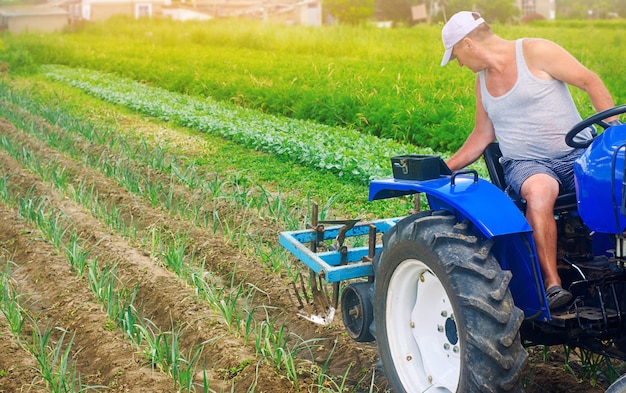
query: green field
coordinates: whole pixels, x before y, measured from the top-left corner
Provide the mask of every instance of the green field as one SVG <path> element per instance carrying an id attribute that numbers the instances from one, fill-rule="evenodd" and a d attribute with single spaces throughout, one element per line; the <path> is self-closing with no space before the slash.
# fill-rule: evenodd
<path id="1" fill-rule="evenodd" d="M 389 29 L 340 26 L 320 28 L 290 27 L 230 20 L 199 23 L 179 23 L 161 20 L 134 20 L 118 19 L 102 24 L 90 25 L 68 34 L 3 36 L 4 51 L 0 57 L 10 62 L 14 70 L 33 70 L 38 64 L 59 64 L 109 72 L 176 92 L 223 101 L 273 114 L 344 127 L 441 151 L 452 151 L 458 148 L 471 128 L 473 116 L 473 73 L 454 64 L 443 68 L 439 66 L 442 50 L 439 26 L 419 25 L 411 28 Z M 525 36 L 543 37 L 556 41 L 603 78 L 617 103 L 626 102 L 626 82 L 622 76 L 622 60 L 619 54 L 626 50 L 623 38 L 626 27 L 621 21 L 549 23 L 519 26 L 492 26 L 497 34 L 510 39 Z M 593 112 L 586 95 L 574 90 L 574 97 L 583 116 Z"/>

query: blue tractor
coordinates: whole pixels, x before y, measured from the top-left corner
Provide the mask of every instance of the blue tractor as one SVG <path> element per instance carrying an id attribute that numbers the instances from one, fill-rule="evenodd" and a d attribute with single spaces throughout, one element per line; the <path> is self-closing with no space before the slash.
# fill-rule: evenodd
<path id="1" fill-rule="evenodd" d="M 516 392 L 522 389 L 522 373 L 527 362 L 526 346 L 565 344 L 626 361 L 626 180 L 625 173 L 626 125 L 610 126 L 603 119 L 626 112 L 626 104 L 589 117 L 578 124 L 566 135 L 567 145 L 586 148 L 575 164 L 576 193 L 559 196 L 554 212 L 557 223 L 559 271 L 563 284 L 574 295 L 571 303 L 558 310 L 549 310 L 530 225 L 524 217 L 524 201 L 508 195 L 499 163 L 499 147 L 494 143 L 486 149 L 484 156 L 491 181 L 482 180 L 472 169 L 451 173 L 439 156 L 408 155 L 391 158 L 394 178 L 371 181 L 369 199 L 376 200 L 420 193 L 426 197 L 430 209 L 405 217 L 363 222 L 317 222 L 315 215 L 310 229 L 281 233 L 281 244 L 310 268 L 312 276 L 335 284 L 335 294 L 347 332 L 356 342 L 376 341 L 388 385 L 396 392 Z M 581 143 L 574 137 L 590 126 L 600 126 L 605 130 L 591 140 Z M 369 245 L 346 247 L 343 240 L 353 236 L 368 236 Z"/>

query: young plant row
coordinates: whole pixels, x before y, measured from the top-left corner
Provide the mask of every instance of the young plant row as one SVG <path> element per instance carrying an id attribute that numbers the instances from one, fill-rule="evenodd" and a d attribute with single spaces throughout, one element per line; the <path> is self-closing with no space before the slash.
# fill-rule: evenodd
<path id="1" fill-rule="evenodd" d="M 297 163 L 333 172 L 340 176 L 350 177 L 365 183 L 372 179 L 389 176 L 391 172 L 389 158 L 395 155 L 412 153 L 433 154 L 432 149 L 419 149 L 414 146 L 359 133 L 348 129 L 326 126 L 310 122 L 278 117 L 207 99 L 204 100 L 183 94 L 171 92 L 110 74 L 90 70 L 48 65 L 42 68 L 47 77 L 80 89 L 103 100 L 124 106 L 133 110 L 187 127 L 222 136 L 248 147 L 268 153 L 284 156 Z"/>
<path id="2" fill-rule="evenodd" d="M 195 159 L 181 160 L 175 157 L 164 148 L 148 145 L 145 140 L 129 141 L 111 129 L 88 125 L 77 121 L 48 106 L 42 107 L 18 94 L 7 94 L 7 99 L 42 115 L 63 128 L 51 128 L 40 122 L 33 122 L 31 115 L 15 106 L 0 105 L 0 112 L 17 124 L 24 130 L 58 150 L 97 169 L 130 191 L 149 200 L 152 206 L 162 208 L 201 227 L 211 229 L 214 234 L 219 230 L 227 241 L 241 249 L 250 250 L 266 265 L 276 272 L 286 272 L 295 282 L 300 271 L 291 265 L 284 250 L 276 244 L 276 232 L 267 227 L 268 222 L 279 229 L 298 229 L 302 227 L 311 203 L 308 198 L 303 206 L 288 193 L 272 193 L 261 185 L 252 187 L 246 179 L 236 176 L 229 181 L 213 173 L 207 173 L 195 163 Z M 104 147 L 108 150 L 97 149 L 95 154 L 84 147 L 95 144 Z M 331 204 L 327 203 L 321 211 L 322 218 Z M 224 201 L 231 206 L 224 210 Z"/>
<path id="3" fill-rule="evenodd" d="M 253 336 L 257 355 L 267 359 L 279 369 L 284 369 L 290 379 L 297 384 L 298 380 L 297 367 L 301 362 L 295 360 L 295 356 L 305 350 L 313 357 L 311 348 L 315 345 L 315 341 L 301 339 L 297 335 L 285 333 L 284 326 L 276 325 L 265 311 L 266 318 L 260 323 L 253 319 L 258 312 L 258 306 L 251 305 L 255 290 L 244 289 L 242 284 L 235 285 L 231 282 L 231 291 L 220 290 L 207 281 L 202 262 L 194 259 L 193 251 L 188 242 L 189 237 L 184 233 L 168 234 L 169 243 L 160 230 L 154 228 L 149 232 L 143 231 L 141 223 L 125 222 L 119 218 L 119 209 L 113 206 L 103 205 L 91 189 L 81 182 L 75 187 L 76 182 L 60 173 L 66 173 L 54 160 L 42 165 L 40 159 L 31 151 L 22 146 L 18 146 L 5 137 L 1 138 L 3 148 L 29 168 L 40 175 L 42 179 L 48 179 L 55 187 L 75 200 L 80 202 L 115 230 L 123 234 L 145 233 L 145 238 L 134 238 L 129 240 L 142 244 L 150 244 L 155 259 L 161 261 L 169 268 L 194 287 L 199 297 L 204 300 L 208 300 L 222 316 L 227 325 L 234 332 L 241 333 L 247 342 Z M 59 244 L 62 233 L 52 230 L 51 238 L 55 244 Z M 84 255 L 80 251 L 73 251 L 74 255 Z M 75 250 L 76 243 L 69 248 Z M 132 314 L 125 313 L 124 318 Z M 243 299 L 243 309 L 241 305 Z"/>
<path id="4" fill-rule="evenodd" d="M 292 275 L 297 274 L 287 261 L 285 251 L 271 244 L 277 239 L 274 231 L 258 231 L 260 216 L 264 222 L 272 221 L 278 228 L 297 229 L 302 225 L 300 221 L 307 216 L 306 208 L 295 201 L 287 194 L 273 193 L 261 186 L 253 187 L 242 177 L 224 178 L 214 173 L 207 173 L 197 166 L 193 160 L 186 162 L 178 159 L 161 148 L 148 145 L 144 139 L 137 142 L 130 141 L 110 129 L 87 125 L 64 116 L 55 111 L 51 122 L 64 128 L 55 128 L 43 122 L 32 121 L 32 115 L 15 106 L 0 102 L 0 112 L 24 130 L 54 148 L 114 179 L 119 185 L 147 200 L 154 207 L 159 207 L 200 227 L 210 229 L 214 234 L 220 231 L 226 240 L 243 249 L 257 250 L 263 262 L 270 264 L 274 272 L 288 271 Z M 61 185 L 68 183 L 67 174 L 62 170 L 45 176 L 56 176 Z M 37 167 L 43 165 L 43 160 L 33 156 L 33 164 Z M 12 98 L 19 104 L 26 104 L 13 94 Z M 93 149 L 94 144 L 101 148 Z"/>
<path id="5" fill-rule="evenodd" d="M 71 359 L 72 347 L 75 338 L 69 335 L 68 331 L 59 327 L 47 328 L 43 330 L 39 327 L 40 322 L 28 312 L 27 307 L 24 303 L 24 296 L 20 294 L 11 279 L 11 273 L 12 261 L 0 253 L 0 263 L 4 263 L 4 267 L 0 272 L 0 309 L 6 320 L 9 330 L 20 346 L 35 358 L 38 372 L 44 382 L 46 389 L 52 392 L 79 392 L 86 391 L 95 387 L 84 384 Z M 5 184 L 4 180 L 0 179 L 0 187 Z M 37 385 L 33 380 L 33 388 Z"/>
<path id="6" fill-rule="evenodd" d="M 8 186 L 9 177 L 0 180 L 0 193 L 6 203 L 17 206 L 20 216 L 37 227 L 44 237 L 58 250 L 65 253 L 71 266 L 80 277 L 85 277 L 96 299 L 102 303 L 109 318 L 124 331 L 134 344 L 144 352 L 148 361 L 171 376 L 178 391 L 195 391 L 193 380 L 204 344 L 219 338 L 213 338 L 204 342 L 191 351 L 188 358 L 182 353 L 179 345 L 182 335 L 182 327 L 172 327 L 172 331 L 163 331 L 148 319 L 139 316 L 133 302 L 139 287 L 125 288 L 115 273 L 115 265 L 99 266 L 98 258 L 88 258 L 91 250 L 85 247 L 87 241 L 78 235 L 62 212 L 55 212 L 45 198 L 32 196 L 30 191 L 25 197 L 15 197 Z M 153 249 L 166 249 L 159 254 L 175 272 L 188 277 L 188 281 L 196 285 L 196 291 L 201 299 L 211 301 L 229 327 L 235 332 L 243 325 L 242 310 L 238 310 L 237 301 L 244 291 L 243 284 L 233 285 L 234 290 L 226 291 L 224 286 L 207 282 L 207 274 L 191 264 L 182 263 L 190 256 L 182 253 L 179 246 L 185 242 L 186 236 L 173 238 L 171 244 L 159 237 L 153 237 Z M 295 350 L 286 350 L 288 342 L 282 339 L 284 328 L 279 328 L 277 338 L 269 327 L 274 327 L 268 316 L 267 320 L 260 324 L 259 333 L 253 340 L 256 344 L 256 352 L 266 358 L 277 357 L 274 361 L 280 369 L 283 363 L 290 366 L 288 376 L 294 378 L 297 387 L 297 375 L 293 356 L 302 349 L 298 344 L 294 346 Z M 56 178 L 50 174 L 58 170 L 58 164 L 40 166 L 25 149 L 11 149 L 3 136 L 3 146 L 11 153 L 21 150 L 23 163 L 44 177 Z M 247 314 L 244 335 L 246 341 L 255 336 L 253 332 L 256 326 L 252 310 L 243 310 Z M 21 324 L 19 308 L 14 307 L 9 318 Z M 89 204 L 101 213 L 107 209 L 99 206 L 97 200 Z M 209 386 L 205 371 L 202 390 L 207 392 Z M 114 210 L 109 218 L 102 217 L 105 221 L 116 222 L 116 214 Z M 77 195 L 78 199 L 87 200 L 88 195 Z M 74 195 L 70 186 L 69 194 Z M 54 184 L 58 189 L 60 184 Z"/>
<path id="7" fill-rule="evenodd" d="M 115 273 L 115 265 L 107 263 L 102 267 L 97 257 L 89 258 L 91 250 L 86 247 L 87 241 L 80 236 L 62 212 L 54 210 L 45 198 L 34 196 L 31 189 L 25 196 L 15 196 L 7 186 L 6 176 L 1 182 L 3 199 L 6 204 L 16 207 L 21 217 L 39 230 L 45 240 L 49 241 L 57 251 L 65 254 L 69 263 L 78 276 L 86 280 L 95 297 L 103 306 L 106 313 L 113 323 L 123 330 L 136 347 L 144 353 L 148 362 L 173 377 L 174 388 L 181 392 L 197 391 L 193 381 L 203 345 L 218 338 L 213 338 L 202 343 L 188 356 L 182 353 L 179 344 L 182 333 L 182 327 L 172 327 L 172 331 L 162 331 L 149 320 L 140 316 L 133 303 L 139 287 L 126 288 Z M 38 341 L 38 352 L 27 346 L 38 360 L 45 380 L 50 382 L 54 392 L 76 392 L 85 390 L 70 360 L 72 339 L 59 356 L 67 330 L 60 329 L 63 333 L 56 345 L 52 346 L 52 353 L 47 355 L 44 351 L 48 346 L 50 332 L 42 334 L 38 329 L 33 337 Z M 21 306 L 18 304 L 12 308 L 4 307 L 13 333 L 19 335 L 24 320 L 21 316 Z M 205 378 L 202 385 L 202 392 L 209 392 L 209 381 Z M 14 300 L 18 296 L 10 292 L 2 300 Z M 51 365 L 44 363 L 47 357 L 54 361 Z M 4 277 L 11 277 L 7 269 Z"/>

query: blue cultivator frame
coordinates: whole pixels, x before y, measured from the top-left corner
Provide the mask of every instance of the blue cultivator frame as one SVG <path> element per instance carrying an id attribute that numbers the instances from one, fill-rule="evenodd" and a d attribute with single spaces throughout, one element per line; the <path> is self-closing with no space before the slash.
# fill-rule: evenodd
<path id="1" fill-rule="evenodd" d="M 460 171 L 450 175 L 440 175 L 432 179 L 418 180 L 381 179 L 370 182 L 370 200 L 375 200 L 422 193 L 426 196 L 430 209 L 435 211 L 444 210 L 454 214 L 460 222 L 468 220 L 488 239 L 494 239 L 494 251 L 503 269 L 513 272 L 510 287 L 517 306 L 524 311 L 526 318 L 549 321 L 551 317 L 548 309 L 530 226 L 517 206 L 503 191 L 488 181 L 479 178 L 475 171 Z M 314 300 L 324 298 L 320 294 L 324 289 L 321 280 L 334 284 L 332 302 L 314 302 L 316 309 L 326 308 L 332 313 L 338 306 L 339 281 L 361 278 L 372 279 L 375 273 L 372 264 L 373 257 L 384 247 L 377 242 L 377 236 L 389 230 L 404 217 L 390 218 L 360 223 L 356 220 L 334 221 L 317 221 L 317 213 L 313 212 L 309 229 L 280 233 L 280 244 L 310 269 L 309 281 Z M 348 247 L 342 244 L 345 237 L 369 235 L 368 245 L 363 247 Z M 317 310 L 310 315 L 325 315 Z M 324 323 L 328 323 L 328 317 L 323 317 Z M 337 224 L 325 228 L 324 224 Z M 328 243 L 335 238 L 334 244 Z"/>
<path id="2" fill-rule="evenodd" d="M 334 223 L 321 221 L 310 229 L 288 232 L 281 232 L 280 237 L 280 244 L 321 278 L 330 283 L 335 283 L 350 279 L 373 276 L 372 259 L 382 246 L 376 244 L 376 235 L 383 233 L 395 225 L 400 218 L 394 218 L 358 223 L 354 220 L 345 221 L 342 225 L 333 225 L 326 228 L 323 223 Z M 320 245 L 328 241 L 365 235 L 369 236 L 369 245 L 360 247 L 346 247 L 342 244 L 335 245 L 332 250 L 318 251 Z"/>

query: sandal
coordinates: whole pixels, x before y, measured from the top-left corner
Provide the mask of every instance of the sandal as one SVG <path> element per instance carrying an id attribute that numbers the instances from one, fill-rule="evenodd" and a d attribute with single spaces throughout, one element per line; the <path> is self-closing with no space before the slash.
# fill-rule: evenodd
<path id="1" fill-rule="evenodd" d="M 548 305 L 549 309 L 555 309 L 564 306 L 572 300 L 572 294 L 568 291 L 557 285 L 550 288 L 546 290 L 546 296 L 548 301 Z"/>

